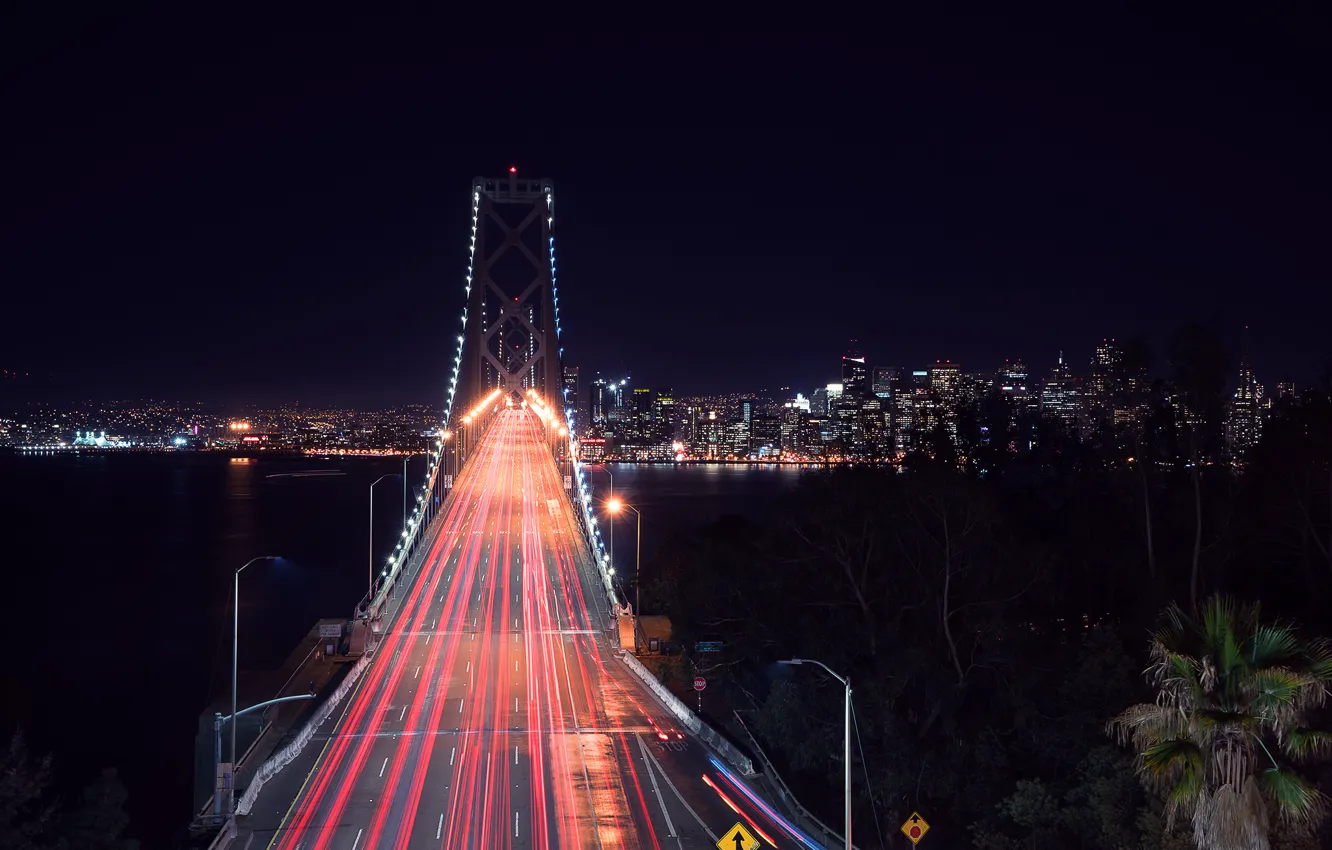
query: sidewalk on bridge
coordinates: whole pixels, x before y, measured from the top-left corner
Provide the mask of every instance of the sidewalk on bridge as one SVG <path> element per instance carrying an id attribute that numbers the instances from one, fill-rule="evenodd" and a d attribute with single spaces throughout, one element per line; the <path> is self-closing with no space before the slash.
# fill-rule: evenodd
<path id="1" fill-rule="evenodd" d="M 344 624 L 345 618 L 325 618 L 316 622 L 278 667 L 267 671 L 243 671 L 238 678 L 238 704 L 241 709 L 272 698 L 316 692 L 317 699 L 281 704 L 242 718 L 237 730 L 237 745 L 240 762 L 236 777 L 237 797 L 242 793 L 256 770 L 296 732 L 326 695 L 335 689 L 357 657 L 324 655 L 323 648 L 328 639 L 320 637 L 320 626 Z M 211 814 L 213 780 L 214 737 L 213 726 L 215 712 L 230 713 L 230 696 L 229 692 L 211 703 L 200 716 L 200 730 L 196 742 L 196 812 Z M 228 757 L 228 730 L 223 729 L 224 758 Z"/>

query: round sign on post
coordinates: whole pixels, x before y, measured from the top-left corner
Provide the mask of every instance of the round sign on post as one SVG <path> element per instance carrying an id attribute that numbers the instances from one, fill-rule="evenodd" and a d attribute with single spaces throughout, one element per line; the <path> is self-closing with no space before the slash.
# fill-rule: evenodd
<path id="1" fill-rule="evenodd" d="M 694 677 L 693 684 L 693 688 L 697 691 L 701 691 L 705 689 L 706 685 L 706 680 L 703 676 Z"/>

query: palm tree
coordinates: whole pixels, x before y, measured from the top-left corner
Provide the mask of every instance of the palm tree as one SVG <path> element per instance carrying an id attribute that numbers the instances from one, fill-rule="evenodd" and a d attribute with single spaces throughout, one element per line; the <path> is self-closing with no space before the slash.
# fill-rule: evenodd
<path id="1" fill-rule="evenodd" d="M 1307 714 L 1325 701 L 1332 678 L 1332 645 L 1323 640 L 1302 641 L 1289 623 L 1262 624 L 1258 605 L 1243 605 L 1224 597 L 1213 597 L 1204 606 L 1199 619 L 1189 617 L 1175 604 L 1165 611 L 1163 627 L 1152 636 L 1147 680 L 1159 690 L 1155 703 L 1132 706 L 1109 722 L 1106 732 L 1138 751 L 1137 771 L 1147 786 L 1166 795 L 1167 830 L 1181 814 L 1192 818 L 1195 845 L 1202 850 L 1268 850 L 1269 810 L 1292 826 L 1311 826 L 1323 816 L 1326 798 L 1291 769 L 1291 762 L 1332 752 L 1332 734 L 1306 729 Z"/>

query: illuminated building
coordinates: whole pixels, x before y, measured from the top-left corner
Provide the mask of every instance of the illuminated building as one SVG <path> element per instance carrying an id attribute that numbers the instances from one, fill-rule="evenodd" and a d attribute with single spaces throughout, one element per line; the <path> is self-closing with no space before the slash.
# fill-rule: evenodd
<path id="1" fill-rule="evenodd" d="M 958 438 L 958 410 L 963 401 L 962 394 L 962 374 L 960 365 L 946 361 L 937 361 L 933 366 L 928 367 L 930 393 L 938 408 L 935 414 L 937 420 L 941 421 L 955 443 Z"/>
<path id="2" fill-rule="evenodd" d="M 563 385 L 565 406 L 576 409 L 579 401 L 580 383 L 579 379 L 580 369 L 576 366 L 565 366 L 563 370 Z"/>
<path id="3" fill-rule="evenodd" d="M 804 445 L 804 423 L 807 416 L 807 400 L 804 409 L 794 402 L 788 401 L 781 411 L 780 426 L 780 447 L 783 453 L 798 454 Z"/>
<path id="4" fill-rule="evenodd" d="M 750 456 L 767 457 L 780 456 L 782 449 L 782 439 L 781 422 L 778 417 L 761 415 L 756 415 L 751 417 L 749 424 L 749 452 Z"/>
<path id="5" fill-rule="evenodd" d="M 852 350 L 841 358 L 841 372 L 843 392 L 846 396 L 857 397 L 865 395 L 869 391 L 868 370 L 865 358 L 854 350 L 856 340 L 852 340 Z"/>
<path id="6" fill-rule="evenodd" d="M 1238 383 L 1231 402 L 1225 429 L 1226 442 L 1232 458 L 1239 459 L 1258 442 L 1261 432 L 1264 409 L 1264 395 L 1262 386 L 1255 380 L 1249 358 L 1245 355 L 1240 362 Z"/>
<path id="7" fill-rule="evenodd" d="M 1063 358 L 1063 352 L 1060 351 L 1057 363 L 1042 387 L 1041 398 L 1041 415 L 1058 420 L 1072 433 L 1077 433 L 1079 429 L 1080 399 L 1076 382 Z"/>
<path id="8" fill-rule="evenodd" d="M 901 371 L 900 367 L 887 366 L 874 368 L 871 390 L 874 395 L 884 399 L 891 399 L 894 385 Z"/>
<path id="9" fill-rule="evenodd" d="M 589 416 L 588 424 L 593 427 L 602 426 L 607 420 L 606 416 L 608 407 L 613 403 L 609 387 L 609 382 L 600 377 L 590 383 L 589 402 L 588 408 Z"/>
<path id="10" fill-rule="evenodd" d="M 606 439 L 601 437 L 587 437 L 579 440 L 578 445 L 579 456 L 582 461 L 595 463 L 603 460 L 606 456 Z"/>

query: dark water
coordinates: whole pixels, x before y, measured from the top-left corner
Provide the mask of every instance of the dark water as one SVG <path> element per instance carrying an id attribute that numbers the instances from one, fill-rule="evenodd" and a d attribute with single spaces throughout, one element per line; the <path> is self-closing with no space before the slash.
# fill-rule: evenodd
<path id="1" fill-rule="evenodd" d="M 318 617 L 348 616 L 367 586 L 368 486 L 381 475 L 401 471 L 401 459 L 306 460 L 265 458 L 244 462 L 204 454 L 25 457 L 0 456 L 0 560 L 12 591 L 0 726 L 5 735 L 21 724 L 35 753 L 52 752 L 66 798 L 103 765 L 118 767 L 129 788 L 133 831 L 149 849 L 167 846 L 192 815 L 193 749 L 198 716 L 210 699 L 229 689 L 232 579 L 235 568 L 257 555 L 281 555 L 283 562 L 255 564 L 241 576 L 240 667 L 270 668 L 280 663 Z M 755 514 L 798 479 L 796 470 L 737 466 L 613 466 L 616 493 L 643 512 L 644 558 L 672 531 L 728 513 Z M 401 483 L 387 479 L 376 488 L 376 538 L 381 559 L 401 528 Z M 633 545 L 633 526 L 627 518 L 617 524 L 617 547 Z M 269 477 L 308 470 L 333 470 L 341 476 Z M 415 457 L 409 476 L 413 482 L 423 474 L 422 460 Z M 606 486 L 605 472 L 590 470 L 599 492 Z M 630 549 L 618 550 L 627 571 Z"/>

